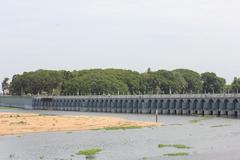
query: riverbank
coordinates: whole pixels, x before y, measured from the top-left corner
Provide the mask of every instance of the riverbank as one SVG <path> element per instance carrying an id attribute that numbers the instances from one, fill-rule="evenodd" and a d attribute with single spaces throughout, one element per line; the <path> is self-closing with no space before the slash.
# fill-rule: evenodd
<path id="1" fill-rule="evenodd" d="M 160 124 L 158 123 L 137 121 L 128 120 L 121 118 L 112 117 L 94 116 L 84 116 L 58 115 L 37 114 L 33 113 L 16 113 L 9 112 L 5 113 L 0 113 L 0 135 L 8 135 L 21 134 L 39 132 L 45 132 L 68 131 L 82 131 L 87 130 L 110 129 L 128 129 L 146 127 L 155 126 Z"/>

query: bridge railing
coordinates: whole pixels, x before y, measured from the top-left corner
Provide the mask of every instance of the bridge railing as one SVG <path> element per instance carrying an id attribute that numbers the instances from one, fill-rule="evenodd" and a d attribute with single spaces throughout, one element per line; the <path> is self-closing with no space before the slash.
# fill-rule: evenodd
<path id="1" fill-rule="evenodd" d="M 33 98 L 74 98 L 84 98 L 88 99 L 97 98 L 103 99 L 101 98 L 240 98 L 240 94 L 165 94 L 153 95 L 147 94 L 149 95 L 87 95 L 69 96 L 36 96 Z"/>

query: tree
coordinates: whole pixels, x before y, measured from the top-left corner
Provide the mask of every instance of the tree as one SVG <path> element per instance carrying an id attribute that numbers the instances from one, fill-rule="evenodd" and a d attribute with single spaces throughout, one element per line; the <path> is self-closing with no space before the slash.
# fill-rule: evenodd
<path id="1" fill-rule="evenodd" d="M 177 69 L 173 71 L 180 73 L 185 80 L 187 84 L 186 83 L 186 87 L 184 91 L 186 93 L 201 93 L 202 91 L 203 85 L 202 83 L 200 74 L 191 70 L 185 69 Z"/>
<path id="2" fill-rule="evenodd" d="M 225 94 L 226 93 L 234 92 L 232 89 L 232 85 L 225 85 L 223 90 Z"/>
<path id="3" fill-rule="evenodd" d="M 4 78 L 3 82 L 2 83 L 2 87 L 3 95 L 7 94 L 6 93 L 6 91 L 9 91 L 9 82 L 8 84 L 9 78 Z"/>
<path id="4" fill-rule="evenodd" d="M 237 93 L 239 93 L 240 91 L 240 78 L 234 77 L 234 79 L 231 85 L 231 88 L 232 92 Z"/>
<path id="5" fill-rule="evenodd" d="M 164 70 L 160 70 L 155 72 L 144 73 L 142 74 L 141 87 L 142 87 L 141 91 L 145 93 L 152 94 L 163 93 L 167 94 L 172 93 L 182 93 L 182 92 L 186 86 L 186 82 L 182 76 L 177 72 L 175 72 Z"/>
<path id="6" fill-rule="evenodd" d="M 21 95 L 22 88 L 21 79 L 22 76 L 17 74 L 18 75 L 14 75 L 12 78 L 12 82 L 10 84 L 10 88 L 9 86 L 10 90 L 11 95 Z"/>
<path id="7" fill-rule="evenodd" d="M 201 73 L 201 77 L 203 84 L 203 91 L 207 93 L 221 93 L 224 89 L 224 85 L 225 87 L 226 82 L 224 78 L 218 77 L 217 76 L 215 73 L 206 72 L 202 74 Z"/>
<path id="8" fill-rule="evenodd" d="M 30 94 L 35 95 L 44 93 L 48 95 L 71 95 L 102 94 L 125 94 L 127 93 L 132 95 L 141 93 L 144 94 L 156 94 L 160 93 L 167 94 L 171 93 L 175 94 L 188 93 L 197 93 L 202 91 L 219 93 L 224 90 L 225 83 L 225 79 L 216 76 L 216 74 L 207 72 L 200 75 L 196 72 L 185 69 L 178 69 L 171 71 L 165 70 L 151 71 L 149 68 L 148 72 L 140 73 L 132 70 L 114 69 L 89 69 L 91 70 L 68 71 L 62 70 L 58 71 L 50 70 L 39 70 L 31 72 L 25 72 L 21 74 L 13 76 L 9 89 L 11 94 L 16 95 Z M 235 92 L 238 87 L 239 89 L 239 80 L 235 79 L 232 85 Z"/>
<path id="9" fill-rule="evenodd" d="M 151 72 L 151 68 L 150 67 L 147 69 L 147 73 L 150 73 Z"/>

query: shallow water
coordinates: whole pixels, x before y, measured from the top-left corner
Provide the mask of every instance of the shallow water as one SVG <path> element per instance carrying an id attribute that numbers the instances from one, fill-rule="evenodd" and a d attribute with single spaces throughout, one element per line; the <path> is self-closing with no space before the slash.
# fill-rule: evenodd
<path id="1" fill-rule="evenodd" d="M 64 132 L 38 133 L 22 135 L 0 136 L 0 160 L 35 160 L 39 159 L 50 160 L 85 160 L 84 156 L 75 155 L 80 150 L 95 148 L 101 148 L 104 150 L 95 156 L 95 160 L 165 160 L 171 159 L 184 160 L 192 159 L 197 160 L 215 159 L 222 160 L 240 160 L 239 144 L 240 138 L 240 120 L 236 119 L 218 118 L 213 118 L 207 119 L 199 117 L 185 116 L 173 116 L 159 115 L 159 121 L 165 125 L 162 127 L 147 128 L 139 129 L 123 130 L 107 131 L 103 130 L 93 131 L 69 132 Z M 79 115 L 87 115 L 110 116 L 121 117 L 133 120 L 151 121 L 155 121 L 155 116 L 151 115 L 116 114 L 106 113 L 91 113 L 73 112 L 51 111 L 44 111 L 16 110 L 13 112 L 32 112 L 44 114 Z M 190 149 L 162 148 L 158 148 L 158 144 L 182 144 L 193 147 Z M 172 157 L 164 156 L 165 153 L 185 152 L 189 154 L 188 156 L 180 156 Z M 190 120 L 198 120 L 194 122 Z"/>

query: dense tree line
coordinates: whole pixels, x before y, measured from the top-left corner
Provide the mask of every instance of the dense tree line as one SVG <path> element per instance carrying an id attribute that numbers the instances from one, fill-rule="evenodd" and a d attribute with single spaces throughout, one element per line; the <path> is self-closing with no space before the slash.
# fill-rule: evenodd
<path id="1" fill-rule="evenodd" d="M 6 84 L 6 78 L 3 84 L 4 88 L 9 87 L 10 94 L 17 95 L 24 95 L 28 94 L 37 95 L 41 95 L 45 94 L 50 95 L 85 95 L 121 94 L 129 94 L 133 95 L 140 94 L 175 94 L 194 93 L 192 94 L 201 93 L 209 93 L 238 92 L 240 89 L 240 79 L 236 77 L 231 85 L 226 85 L 225 79 L 217 76 L 215 73 L 208 72 L 200 74 L 194 71 L 186 69 L 178 69 L 171 71 L 165 70 L 151 71 L 149 68 L 146 73 L 141 73 L 129 70 L 115 69 L 90 69 L 92 70 L 68 71 L 39 70 L 32 72 L 25 72 L 20 75 L 14 75 L 10 84 Z"/>

